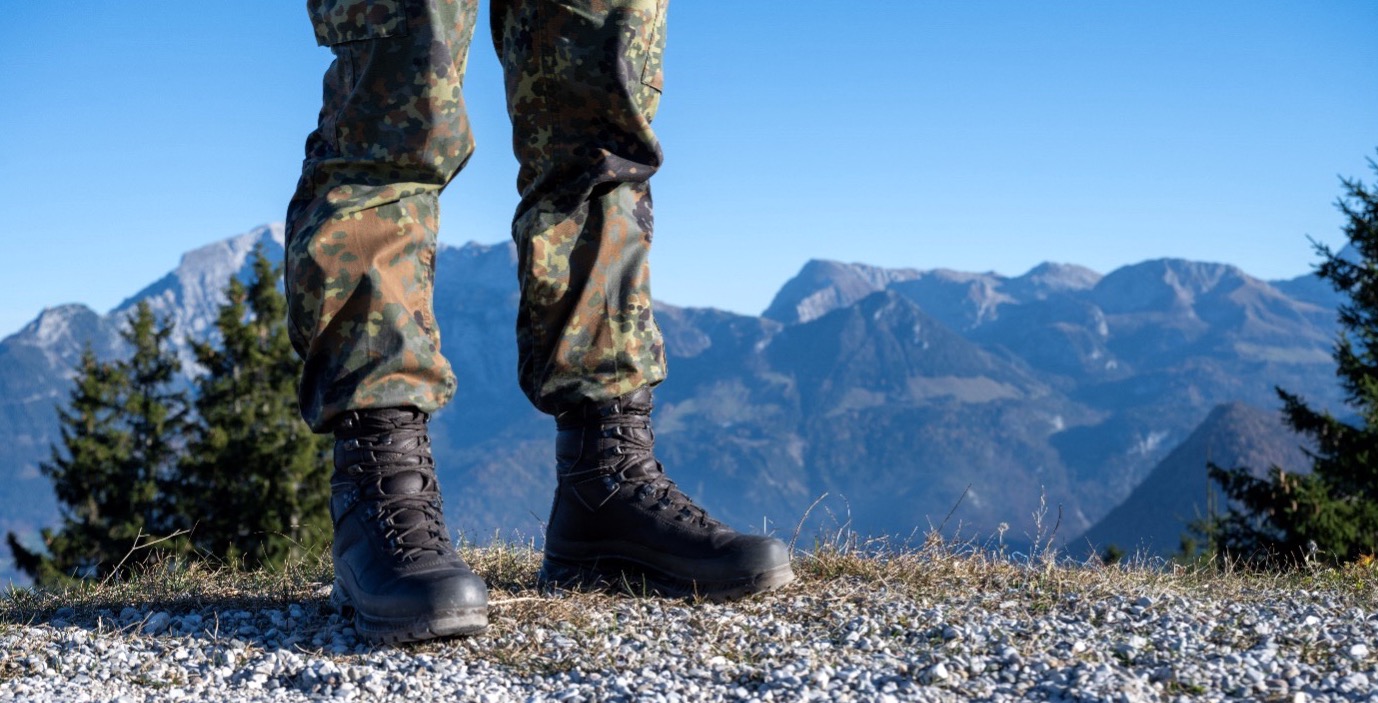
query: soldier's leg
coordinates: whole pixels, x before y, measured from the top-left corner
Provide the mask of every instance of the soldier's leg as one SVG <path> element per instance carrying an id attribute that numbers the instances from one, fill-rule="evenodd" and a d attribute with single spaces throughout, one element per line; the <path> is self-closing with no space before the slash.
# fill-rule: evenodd
<path id="1" fill-rule="evenodd" d="M 514 220 L 513 235 L 518 247 L 521 306 L 517 328 L 522 387 L 537 407 L 556 415 L 556 492 L 547 526 L 540 580 L 547 584 L 630 584 L 664 594 L 727 598 L 775 588 L 793 580 L 787 548 L 777 539 L 739 533 L 712 518 L 676 487 L 654 456 L 651 388 L 665 377 L 663 343 L 652 316 L 647 257 L 653 231 L 649 179 L 662 163 L 661 150 L 650 125 L 659 101 L 666 0 L 496 0 L 494 40 L 503 59 L 522 199 Z"/>
<path id="2" fill-rule="evenodd" d="M 518 250 L 521 303 L 517 328 L 520 384 L 535 406 L 551 414 L 589 400 L 603 401 L 659 382 L 666 376 L 662 340 L 652 315 L 647 259 L 652 237 L 652 213 L 649 180 L 661 164 L 661 149 L 650 124 L 659 104 L 666 0 L 493 0 L 493 35 L 504 69 L 515 151 L 520 165 L 518 184 L 521 200 L 514 218 L 513 235 Z"/>
<path id="3" fill-rule="evenodd" d="M 306 364 L 300 394 L 303 416 L 315 430 L 335 432 L 331 503 L 336 600 L 353 611 L 356 630 L 374 641 L 406 641 L 481 631 L 487 624 L 486 587 L 457 555 L 445 520 L 425 422 L 453 393 L 455 379 L 441 352 L 431 301 L 438 221 L 437 196 L 470 155 L 473 148 L 460 91 L 476 12 L 476 0 L 307 0 L 318 40 L 336 55 L 326 75 L 319 127 L 308 137 L 303 173 L 288 212 L 286 277 L 291 335 Z"/>
<path id="4" fill-rule="evenodd" d="M 346 410 L 407 405 L 431 413 L 454 394 L 454 375 L 439 349 L 439 336 L 431 306 L 438 217 L 437 196 L 470 156 L 473 146 L 461 91 L 478 0 L 312 0 L 308 4 L 318 41 L 336 56 L 324 78 L 324 99 L 317 129 L 308 137 L 303 172 L 287 215 L 285 276 L 293 343 L 307 364 L 300 392 L 303 417 L 316 431 L 324 431 Z"/>

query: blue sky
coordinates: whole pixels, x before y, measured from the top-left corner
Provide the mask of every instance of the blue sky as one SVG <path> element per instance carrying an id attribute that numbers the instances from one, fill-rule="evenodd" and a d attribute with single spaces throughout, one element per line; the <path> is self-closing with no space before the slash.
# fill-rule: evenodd
<path id="1" fill-rule="evenodd" d="M 1301 275 L 1314 260 L 1305 237 L 1339 243 L 1338 175 L 1372 178 L 1365 163 L 1378 145 L 1378 4 L 1365 0 L 1314 2 L 1076 2 L 883 0 L 864 7 L 823 1 L 733 3 L 675 0 L 670 11 L 666 93 L 656 125 L 668 159 L 654 183 L 658 222 L 652 265 L 655 295 L 666 302 L 760 313 L 776 290 L 809 258 L 1019 274 L 1044 260 L 1078 263 L 1102 271 L 1150 258 L 1177 257 L 1233 263 L 1264 279 Z M 0 35 L 0 191 L 9 196 L 2 240 L 11 263 L 0 285 L 0 337 L 14 331 L 48 305 L 81 301 L 103 312 L 175 266 L 181 252 L 282 217 L 299 169 L 303 139 L 314 124 L 328 51 L 315 47 L 302 3 L 270 2 L 124 4 L 74 0 L 8 6 Z M 498 65 L 480 27 L 465 91 L 480 149 L 442 199 L 442 241 L 503 242 L 516 197 Z"/>

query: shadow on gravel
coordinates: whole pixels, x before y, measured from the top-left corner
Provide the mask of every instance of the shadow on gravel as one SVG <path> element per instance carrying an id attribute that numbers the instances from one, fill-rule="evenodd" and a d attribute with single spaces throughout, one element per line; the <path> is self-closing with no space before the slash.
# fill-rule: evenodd
<path id="1" fill-rule="evenodd" d="M 215 641 L 260 650 L 320 651 L 338 654 L 363 653 L 379 648 L 359 640 L 350 622 L 329 599 L 329 585 L 317 584 L 293 594 L 251 596 L 192 594 L 162 598 L 134 597 L 120 601 L 107 594 L 73 592 L 68 594 L 37 591 L 12 591 L 0 600 L 0 625 L 86 630 L 93 635 L 111 635 L 186 638 Z"/>
<path id="2" fill-rule="evenodd" d="M 51 588 L 14 588 L 0 592 L 0 635 L 15 627 L 40 627 L 61 631 L 74 629 L 97 635 L 193 640 L 252 650 L 304 652 L 327 654 L 364 654 L 397 646 L 372 644 L 359 638 L 351 621 L 330 598 L 333 573 L 327 560 L 270 571 L 237 570 L 192 564 L 168 568 L 158 565 L 134 570 L 127 579 L 104 582 L 79 582 Z M 580 621 L 589 611 L 589 604 L 607 596 L 564 594 L 556 598 L 533 591 L 541 554 L 524 542 L 485 548 L 460 547 L 467 562 L 485 577 L 490 595 L 492 627 L 496 630 L 523 622 Z"/>

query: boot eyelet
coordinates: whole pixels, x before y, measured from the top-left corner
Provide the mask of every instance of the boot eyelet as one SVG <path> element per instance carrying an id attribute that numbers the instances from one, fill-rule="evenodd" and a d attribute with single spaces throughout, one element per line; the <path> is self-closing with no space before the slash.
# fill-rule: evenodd
<path id="1" fill-rule="evenodd" d="M 345 441 L 344 446 L 343 444 L 345 450 L 358 450 L 360 446 L 358 439 L 350 439 Z"/>

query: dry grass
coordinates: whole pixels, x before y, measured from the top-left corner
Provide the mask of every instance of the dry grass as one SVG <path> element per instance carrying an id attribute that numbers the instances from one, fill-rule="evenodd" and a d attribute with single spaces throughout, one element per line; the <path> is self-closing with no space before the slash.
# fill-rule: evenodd
<path id="1" fill-rule="evenodd" d="M 251 610 L 286 607 L 290 603 L 308 601 L 321 597 L 322 587 L 332 577 L 329 560 L 318 558 L 293 564 L 279 570 L 250 570 L 212 566 L 202 563 L 150 562 L 134 568 L 129 578 L 79 582 L 50 589 L 12 587 L 0 596 L 0 627 L 43 622 L 52 619 L 58 609 L 69 608 L 74 612 L 68 619 L 74 622 L 98 621 L 110 612 L 118 613 L 126 607 L 174 611 L 213 608 L 219 610 Z"/>
<path id="2" fill-rule="evenodd" d="M 1123 596 L 1172 594 L 1236 600 L 1269 597 L 1281 590 L 1322 591 L 1357 601 L 1373 601 L 1378 595 L 1378 568 L 1355 564 L 1337 568 L 1316 568 L 1286 572 L 1262 572 L 1243 569 L 1231 564 L 1205 563 L 1187 566 L 1141 556 L 1106 566 L 1098 560 L 1071 562 L 1050 551 L 1032 558 L 1013 559 L 1002 553 L 965 544 L 949 544 L 932 535 L 920 549 L 890 550 L 882 543 L 863 548 L 826 545 L 803 554 L 795 566 L 806 589 L 845 581 L 869 588 L 883 587 L 919 599 L 949 599 L 955 596 L 989 594 L 1003 597 L 1020 596 L 1030 604 L 1071 593 L 1091 598 Z"/>

